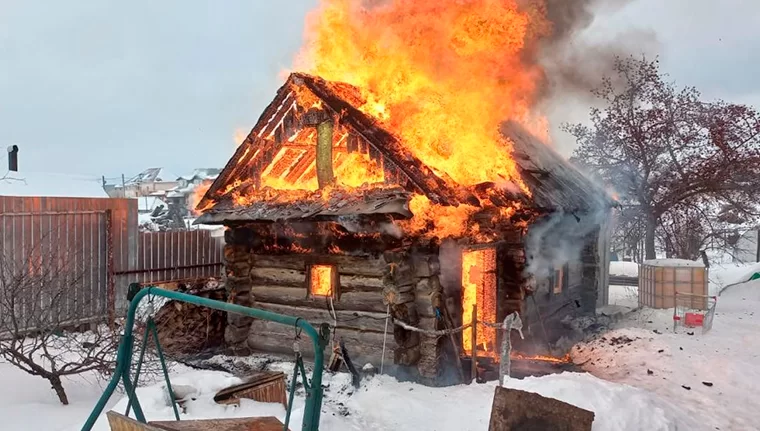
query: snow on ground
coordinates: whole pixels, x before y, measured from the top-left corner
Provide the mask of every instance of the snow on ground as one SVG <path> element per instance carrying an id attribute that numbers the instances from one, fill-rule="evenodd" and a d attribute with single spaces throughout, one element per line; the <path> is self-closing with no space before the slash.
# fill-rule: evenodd
<path id="1" fill-rule="evenodd" d="M 634 286 L 625 286 L 611 285 L 609 288 L 609 304 L 612 305 L 622 306 L 631 309 L 638 308 L 638 288 Z"/>
<path id="2" fill-rule="evenodd" d="M 704 263 L 701 261 L 697 261 L 682 259 L 655 259 L 651 260 L 644 261 L 645 264 L 652 266 L 680 267 L 705 267 Z"/>
<path id="3" fill-rule="evenodd" d="M 594 375 L 603 379 L 634 386 L 654 392 L 685 411 L 702 425 L 696 429 L 742 430 L 757 429 L 760 422 L 760 401 L 754 396 L 757 383 L 760 379 L 760 307 L 760 280 L 734 286 L 724 291 L 718 302 L 712 330 L 705 334 L 698 330 L 679 328 L 677 333 L 673 332 L 672 310 L 659 310 L 643 309 L 632 313 L 619 323 L 619 328 L 591 342 L 576 346 L 571 353 L 575 362 Z"/>
<path id="4" fill-rule="evenodd" d="M 609 265 L 609 274 L 612 276 L 617 276 L 638 277 L 639 267 L 638 263 L 634 262 L 616 261 L 611 261 Z"/>
<path id="5" fill-rule="evenodd" d="M 716 295 L 726 288 L 748 281 L 754 273 L 760 273 L 760 263 L 741 264 L 731 263 L 713 265 L 709 270 L 710 288 L 711 294 Z"/>
<path id="6" fill-rule="evenodd" d="M 478 431 L 487 429 L 494 390 L 497 383 L 462 385 L 445 388 L 433 388 L 411 383 L 402 383 L 388 376 L 365 377 L 359 390 L 352 388 L 350 374 L 339 373 L 334 375 L 326 374 L 324 380 L 325 392 L 320 429 L 329 431 L 396 430 Z M 568 402 L 596 413 L 593 431 L 603 431 L 696 429 L 686 413 L 656 395 L 641 389 L 602 380 L 589 374 L 565 373 L 545 377 L 506 381 L 507 386 L 538 393 Z M 6 364 L 0 364 L 0 383 L 19 390 L 0 392 L 0 414 L 4 419 L 4 429 L 13 430 L 39 429 L 54 430 L 79 430 L 100 395 L 102 384 L 77 378 L 66 383 L 73 403 L 69 406 L 61 406 L 42 379 L 25 375 Z M 260 416 L 275 416 L 284 421 L 285 411 L 281 405 L 243 400 L 239 407 L 215 404 L 213 398 L 216 391 L 239 382 L 237 378 L 225 372 L 192 370 L 184 366 L 174 365 L 171 384 L 194 388 L 193 400 L 187 403 L 182 418 L 189 419 Z M 138 395 L 148 420 L 172 420 L 173 412 L 167 401 L 163 383 L 138 388 Z M 292 416 L 290 429 L 298 429 L 302 419 L 304 405 L 303 390 L 299 388 Z M 123 413 L 128 402 L 122 395 L 116 394 L 107 408 Z M 290 375 L 293 363 L 274 363 L 268 368 L 285 371 Z M 109 430 L 104 414 L 96 425 L 95 430 Z"/>

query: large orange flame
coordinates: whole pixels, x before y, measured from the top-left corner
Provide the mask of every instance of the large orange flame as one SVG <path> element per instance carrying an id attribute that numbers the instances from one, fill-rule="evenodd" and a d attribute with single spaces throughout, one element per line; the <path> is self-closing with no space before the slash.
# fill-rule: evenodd
<path id="1" fill-rule="evenodd" d="M 347 82 L 363 90 L 368 101 L 361 109 L 383 121 L 390 130 L 398 134 L 417 157 L 440 173 L 445 173 L 462 186 L 503 179 L 522 185 L 507 141 L 500 136 L 499 127 L 502 120 L 511 119 L 531 124 L 535 121 L 530 110 L 542 72 L 537 66 L 525 64 L 526 53 L 546 25 L 540 14 L 518 8 L 518 0 L 392 0 L 378 1 L 322 0 L 319 8 L 310 15 L 307 22 L 306 43 L 296 62 L 296 68 L 309 71 L 329 80 Z"/>

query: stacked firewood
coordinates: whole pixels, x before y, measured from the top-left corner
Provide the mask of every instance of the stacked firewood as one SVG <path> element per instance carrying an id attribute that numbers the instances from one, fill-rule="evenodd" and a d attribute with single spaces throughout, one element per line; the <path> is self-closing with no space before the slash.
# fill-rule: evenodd
<path id="1" fill-rule="evenodd" d="M 441 311 L 443 307 L 442 288 L 439 280 L 440 266 L 436 257 L 431 255 L 411 255 L 405 252 L 387 252 L 383 255 L 388 265 L 384 280 L 384 303 L 390 306 L 390 312 L 393 317 L 409 325 L 429 329 L 438 329 L 442 326 Z M 393 331 L 395 344 L 394 355 L 394 363 L 398 365 L 416 365 L 421 377 L 434 378 L 439 370 L 438 359 L 440 355 L 441 341 L 438 337 L 432 337 L 394 325 Z"/>
<path id="2" fill-rule="evenodd" d="M 226 313 L 213 309 L 176 301 L 169 301 L 156 313 L 155 320 L 157 325 L 159 338 L 162 348 L 168 357 L 179 359 L 206 351 L 217 349 L 222 347 L 224 343 L 224 333 L 226 325 Z M 200 283 L 200 285 L 185 286 L 182 290 L 186 293 L 221 301 L 226 301 L 226 295 L 223 287 Z"/>

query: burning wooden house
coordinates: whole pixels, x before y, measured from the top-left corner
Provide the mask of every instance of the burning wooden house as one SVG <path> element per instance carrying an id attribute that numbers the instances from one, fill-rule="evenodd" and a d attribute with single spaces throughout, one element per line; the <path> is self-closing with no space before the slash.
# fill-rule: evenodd
<path id="1" fill-rule="evenodd" d="M 471 323 L 475 304 L 478 322 L 497 323 L 516 310 L 522 317 L 526 338 L 544 345 L 561 335 L 555 330 L 566 316 L 594 313 L 599 300 L 605 296 L 604 225 L 611 203 L 607 195 L 550 148 L 514 123 L 506 124 L 502 132 L 513 143 L 503 151 L 514 159 L 521 179 L 518 184 L 503 177 L 475 184 L 460 184 L 445 171 L 428 165 L 379 119 L 362 109 L 368 103 L 357 88 L 294 72 L 290 77 L 198 205 L 203 214 L 197 223 L 226 225 L 226 284 L 231 302 L 302 317 L 313 323 L 328 322 L 359 364 L 384 362 L 386 370 L 427 381 L 439 380 L 447 366 L 476 351 L 478 357 L 498 362 L 499 331 L 479 324 L 475 340 L 469 330 L 444 337 L 407 330 L 393 321 L 429 331 L 457 327 Z M 229 346 L 241 353 L 252 351 L 291 353 L 294 335 L 291 328 L 229 315 L 225 338 Z"/>

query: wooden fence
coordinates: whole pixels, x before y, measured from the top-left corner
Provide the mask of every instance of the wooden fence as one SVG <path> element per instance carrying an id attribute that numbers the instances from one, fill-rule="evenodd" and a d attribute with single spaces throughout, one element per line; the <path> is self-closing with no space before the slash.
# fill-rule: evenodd
<path id="1" fill-rule="evenodd" d="M 113 315 L 117 295 L 111 274 L 115 268 L 130 266 L 130 245 L 137 238 L 136 202 L 124 199 L 25 197 L 0 196 L 0 314 L 0 323 L 13 316 L 16 325 L 25 330 L 33 330 L 41 325 L 58 324 L 78 324 L 104 320 Z"/>
<path id="2" fill-rule="evenodd" d="M 126 311 L 126 294 L 130 283 L 167 282 L 221 276 L 223 265 L 223 239 L 215 237 L 207 230 L 149 233 L 138 232 L 136 199 L 26 197 L 0 196 L 0 313 L 11 314 L 28 320 L 52 303 L 51 291 L 60 291 L 65 284 L 67 291 L 57 308 L 62 320 L 72 323 L 83 323 L 109 319 Z M 4 309 L 5 299 L 13 298 L 21 276 L 24 280 L 22 301 L 17 301 Z"/>
<path id="3" fill-rule="evenodd" d="M 214 237 L 210 230 L 198 230 L 159 232 L 144 232 L 138 234 L 137 241 L 135 264 L 127 270 L 118 270 L 114 273 L 117 286 L 126 286 L 135 281 L 143 284 L 156 283 L 162 283 L 213 277 L 221 277 L 223 268 L 223 239 Z"/>

